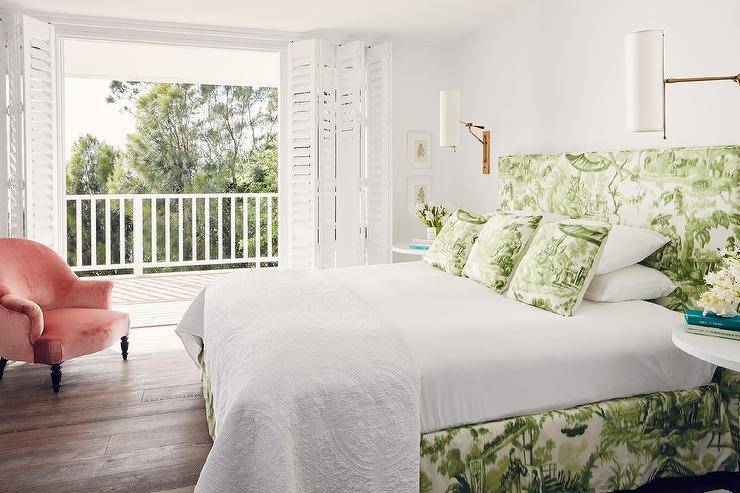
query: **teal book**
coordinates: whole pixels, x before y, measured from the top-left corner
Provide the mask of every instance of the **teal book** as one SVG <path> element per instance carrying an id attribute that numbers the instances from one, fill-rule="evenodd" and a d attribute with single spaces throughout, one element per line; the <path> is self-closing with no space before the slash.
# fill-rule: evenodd
<path id="1" fill-rule="evenodd" d="M 740 342 L 740 331 L 728 330 L 711 327 L 703 326 L 687 325 L 684 330 L 688 333 L 717 337 L 734 340 Z"/>
<path id="2" fill-rule="evenodd" d="M 740 316 L 730 317 L 722 317 L 712 314 L 704 315 L 702 311 L 698 310 L 691 310 L 687 309 L 685 312 L 685 317 L 687 324 L 698 326 L 712 327 L 735 331 L 740 331 Z"/>
<path id="3" fill-rule="evenodd" d="M 410 247 L 411 249 L 420 250 L 428 250 L 430 246 L 426 245 L 421 245 L 411 244 Z"/>

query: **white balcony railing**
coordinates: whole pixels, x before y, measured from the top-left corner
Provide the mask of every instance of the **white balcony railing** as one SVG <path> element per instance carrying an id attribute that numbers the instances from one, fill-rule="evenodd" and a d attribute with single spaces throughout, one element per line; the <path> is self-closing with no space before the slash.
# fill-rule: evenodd
<path id="1" fill-rule="evenodd" d="M 278 193 L 244 193 L 240 194 L 186 194 L 68 195 L 66 199 L 67 212 L 67 261 L 75 271 L 131 271 L 136 275 L 152 269 L 213 265 L 253 264 L 257 267 L 277 264 L 277 228 Z"/>

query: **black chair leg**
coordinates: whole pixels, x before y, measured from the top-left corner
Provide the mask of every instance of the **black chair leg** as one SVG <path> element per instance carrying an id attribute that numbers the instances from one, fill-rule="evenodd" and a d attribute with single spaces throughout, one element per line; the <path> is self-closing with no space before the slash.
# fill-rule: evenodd
<path id="1" fill-rule="evenodd" d="M 55 393 L 58 393 L 60 389 L 61 378 L 62 378 L 61 364 L 52 364 L 51 367 L 51 382 L 52 388 Z"/>
<path id="2" fill-rule="evenodd" d="M 4 370 L 8 361 L 8 360 L 0 356 L 0 380 L 2 380 L 4 372 Z"/>
<path id="3" fill-rule="evenodd" d="M 122 356 L 123 360 L 127 360 L 128 352 L 129 345 L 128 336 L 124 336 L 122 337 L 121 338 L 121 348 Z"/>

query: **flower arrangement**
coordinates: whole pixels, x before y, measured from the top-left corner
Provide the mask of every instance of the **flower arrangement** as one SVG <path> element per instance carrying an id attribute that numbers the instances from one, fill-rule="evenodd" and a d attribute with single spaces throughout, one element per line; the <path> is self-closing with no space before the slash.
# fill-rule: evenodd
<path id="1" fill-rule="evenodd" d="M 711 288 L 700 295 L 699 304 L 704 310 L 705 315 L 709 312 L 725 317 L 733 317 L 737 315 L 740 302 L 740 250 L 737 246 L 731 249 L 720 249 L 720 255 L 722 259 L 722 268 L 718 271 L 707 274 L 704 279 Z"/>
<path id="2" fill-rule="evenodd" d="M 443 205 L 436 205 L 425 202 L 418 202 L 413 212 L 418 219 L 428 228 L 435 228 L 436 232 L 438 233 L 442 227 L 445 218 L 448 216 L 449 212 L 447 208 Z"/>

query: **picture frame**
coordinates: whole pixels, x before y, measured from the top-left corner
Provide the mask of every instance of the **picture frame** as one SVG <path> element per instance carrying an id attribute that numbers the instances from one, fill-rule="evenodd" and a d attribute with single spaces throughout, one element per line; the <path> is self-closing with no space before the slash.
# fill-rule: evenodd
<path id="1" fill-rule="evenodd" d="M 408 209 L 415 209 L 418 201 L 431 202 L 432 200 L 432 176 L 408 176 L 406 180 L 406 204 Z"/>
<path id="2" fill-rule="evenodd" d="M 432 131 L 409 131 L 407 134 L 407 158 L 410 167 L 416 169 L 432 169 Z"/>

